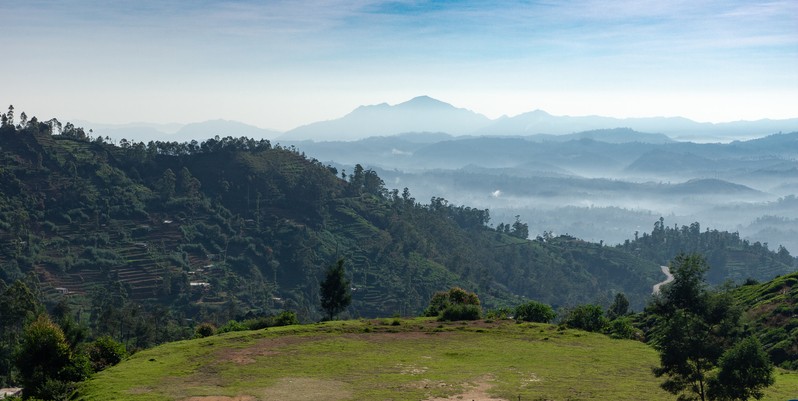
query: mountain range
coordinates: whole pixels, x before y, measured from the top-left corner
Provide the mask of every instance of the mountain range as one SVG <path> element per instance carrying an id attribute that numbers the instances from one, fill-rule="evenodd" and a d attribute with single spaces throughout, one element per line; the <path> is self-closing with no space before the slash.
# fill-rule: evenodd
<path id="1" fill-rule="evenodd" d="M 707 141 L 727 141 L 731 139 L 749 139 L 779 132 L 789 132 L 798 130 L 798 118 L 779 120 L 738 121 L 715 124 L 697 122 L 681 117 L 628 118 L 624 119 L 596 116 L 555 116 L 539 109 L 512 117 L 505 116 L 492 120 L 480 114 L 425 96 L 420 96 L 393 106 L 384 103 L 372 106 L 361 106 L 342 118 L 309 124 L 285 132 L 279 140 L 352 140 L 375 136 L 386 136 L 409 132 L 444 132 L 452 135 L 497 136 L 527 136 L 539 134 L 562 135 L 586 131 L 625 127 L 636 131 L 663 134 L 671 138 Z"/>
<path id="2" fill-rule="evenodd" d="M 116 140 L 125 139 L 136 141 L 164 140 L 181 142 L 193 140 L 200 141 L 214 136 L 232 132 L 252 138 L 276 139 L 283 141 L 316 140 L 356 140 L 376 136 L 389 136 L 411 133 L 463 136 L 527 136 L 542 135 L 557 136 L 595 130 L 604 130 L 622 127 L 639 132 L 652 133 L 678 140 L 687 140 L 701 142 L 724 142 L 756 138 L 775 133 L 798 131 L 798 118 L 775 120 L 740 121 L 720 123 L 703 123 L 681 117 L 617 118 L 597 116 L 555 116 L 541 110 L 536 110 L 511 117 L 507 116 L 491 119 L 481 114 L 426 96 L 419 96 L 405 102 L 393 105 L 385 103 L 360 106 L 340 118 L 306 124 L 284 132 L 261 128 L 240 122 L 227 120 L 215 120 L 186 124 L 159 124 L 146 122 L 123 124 L 100 124 L 84 121 L 74 122 L 93 130 L 98 135 Z"/>

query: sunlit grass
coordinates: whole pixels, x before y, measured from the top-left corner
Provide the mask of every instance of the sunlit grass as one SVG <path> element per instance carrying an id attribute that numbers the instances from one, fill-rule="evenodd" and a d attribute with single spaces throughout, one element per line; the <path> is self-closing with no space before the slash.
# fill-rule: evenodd
<path id="1" fill-rule="evenodd" d="M 635 341 L 614 340 L 602 335 L 572 330 L 561 330 L 552 325 L 477 322 L 441 324 L 431 319 L 400 320 L 397 326 L 392 318 L 369 321 L 350 321 L 278 328 L 260 331 L 231 333 L 202 339 L 174 343 L 138 353 L 120 365 L 101 373 L 81 387 L 81 399 L 175 400 L 205 396 L 248 396 L 255 400 L 284 399 L 306 399 L 315 394 L 323 394 L 326 400 L 424 400 L 432 397 L 455 396 L 474 383 L 488 383 L 490 396 L 511 400 L 569 400 L 587 399 L 604 400 L 671 400 L 675 398 L 659 388 L 659 380 L 650 373 L 657 362 L 656 352 L 646 345 Z M 778 373 L 776 385 L 766 399 L 788 399 L 798 393 L 798 374 Z"/>

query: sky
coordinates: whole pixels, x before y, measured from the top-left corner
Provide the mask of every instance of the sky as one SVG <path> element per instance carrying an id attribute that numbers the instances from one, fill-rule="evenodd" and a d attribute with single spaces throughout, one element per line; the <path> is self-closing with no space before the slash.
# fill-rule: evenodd
<path id="1" fill-rule="evenodd" d="M 264 128 L 287 130 L 304 124 L 341 117 L 361 105 L 402 102 L 424 94 L 493 118 L 541 109 L 555 115 L 600 115 L 618 117 L 680 116 L 710 122 L 798 117 L 798 1 L 707 0 L 573 1 L 442 1 L 300 0 L 289 1 L 141 0 L 3 0 L 0 4 L 2 49 L 0 102 L 40 118 L 79 119 L 102 123 L 155 122 L 189 123 L 215 119 L 236 120 Z"/>

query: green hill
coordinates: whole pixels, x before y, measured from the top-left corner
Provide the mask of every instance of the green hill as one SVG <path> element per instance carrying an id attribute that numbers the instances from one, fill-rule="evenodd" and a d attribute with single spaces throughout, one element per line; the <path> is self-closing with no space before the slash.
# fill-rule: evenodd
<path id="1" fill-rule="evenodd" d="M 118 365 L 100 373 L 79 388 L 78 400 L 290 400 L 324 399 L 329 400 L 450 400 L 454 399 L 507 400 L 585 400 L 670 400 L 673 396 L 661 389 L 650 369 L 658 364 L 656 352 L 644 344 L 628 340 L 613 340 L 603 335 L 559 328 L 544 324 L 516 324 L 508 321 L 439 323 L 430 319 L 396 320 L 389 319 L 334 322 L 227 334 L 168 344 L 140 352 Z M 776 385 L 766 390 L 765 400 L 785 400 L 798 393 L 798 374 L 779 370 L 776 374 Z"/>
<path id="2" fill-rule="evenodd" d="M 249 313 L 261 314 L 287 309 L 296 310 L 305 321 L 318 319 L 318 281 L 325 267 L 344 256 L 355 296 L 348 316 L 414 315 L 422 310 L 434 292 L 455 285 L 478 291 L 488 307 L 514 303 L 523 296 L 559 306 L 611 299 L 615 292 L 624 292 L 639 308 L 654 283 L 661 279 L 657 266 L 618 250 L 574 240 L 528 241 L 489 228 L 489 211 L 452 205 L 442 198 L 433 198 L 428 205 L 417 202 L 408 192 L 388 191 L 374 171 L 361 169 L 345 176 L 297 151 L 243 138 L 217 138 L 201 143 L 106 143 L 100 138 L 91 139 L 82 130 L 68 125 L 61 135 L 50 135 L 47 124 L 37 123 L 20 130 L 6 125 L 0 133 L 2 161 L 0 207 L 1 279 L 8 282 L 35 271 L 45 297 L 54 302 L 64 295 L 88 312 L 90 321 L 96 325 L 110 294 L 120 294 L 118 309 L 130 302 L 155 304 L 176 318 L 224 320 Z"/>
<path id="3" fill-rule="evenodd" d="M 651 233 L 635 234 L 635 240 L 629 240 L 617 247 L 645 259 L 664 266 L 679 253 L 698 253 L 703 255 L 711 267 L 706 277 L 710 284 L 718 285 L 730 280 L 738 284 L 750 279 L 765 281 L 781 275 L 796 271 L 796 261 L 785 248 L 780 246 L 777 252 L 769 249 L 767 243 L 763 244 L 759 242 L 751 243 L 747 240 L 740 238 L 739 234 L 707 229 L 702 232 L 698 221 L 689 226 L 675 227 L 666 226 L 664 219 L 660 218 Z"/>
<path id="4" fill-rule="evenodd" d="M 588 303 L 609 304 L 616 293 L 623 292 L 638 311 L 649 297 L 653 284 L 663 279 L 659 266 L 670 259 L 656 242 L 610 247 L 565 236 L 526 240 L 525 224 L 504 231 L 491 228 L 489 211 L 451 204 L 439 196 L 421 204 L 408 191 L 388 190 L 376 172 L 359 167 L 348 173 L 305 157 L 297 148 L 273 146 L 267 141 L 228 137 L 199 142 L 110 143 L 68 123 L 58 136 L 50 134 L 57 121 L 42 123 L 32 118 L 25 127 L 3 126 L 0 131 L 0 280 L 7 283 L 27 277 L 50 307 L 65 302 L 94 335 L 110 334 L 134 349 L 184 337 L 195 322 L 209 321 L 221 324 L 230 319 L 274 314 L 282 310 L 294 310 L 303 322 L 320 320 L 318 286 L 326 267 L 343 256 L 354 299 L 343 317 L 366 317 L 420 314 L 433 293 L 456 285 L 478 293 L 486 308 L 516 305 L 525 297 L 560 307 Z M 774 252 L 710 241 L 698 251 L 721 252 L 729 259 L 718 278 L 761 278 L 752 269 L 771 277 L 792 268 L 774 258 Z"/>
<path id="5" fill-rule="evenodd" d="M 798 317 L 798 284 L 798 272 L 787 275 L 781 276 L 765 283 L 757 284 L 753 282 L 735 289 L 733 293 L 744 309 L 748 325 L 748 329 L 759 337 L 761 343 L 770 356 L 774 364 L 793 369 L 798 369 Z"/>

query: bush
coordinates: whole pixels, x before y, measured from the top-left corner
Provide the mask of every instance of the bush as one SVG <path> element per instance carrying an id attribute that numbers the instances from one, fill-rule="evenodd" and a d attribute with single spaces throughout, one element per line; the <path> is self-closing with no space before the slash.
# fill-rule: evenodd
<path id="1" fill-rule="evenodd" d="M 471 304 L 456 304 L 446 307 L 441 313 L 438 320 L 445 321 L 472 320 L 477 320 L 481 318 L 481 310 L 480 306 Z"/>
<path id="2" fill-rule="evenodd" d="M 471 305 L 480 306 L 480 301 L 476 294 L 457 287 L 452 287 L 448 292 L 438 292 L 434 294 L 427 309 L 424 312 L 424 316 L 440 316 L 444 310 L 454 305 Z"/>
<path id="3" fill-rule="evenodd" d="M 285 326 L 299 324 L 299 322 L 296 313 L 292 311 L 281 311 L 278 315 L 270 316 L 263 316 L 245 320 L 243 323 L 249 330 L 258 330 L 270 327 Z"/>
<path id="4" fill-rule="evenodd" d="M 507 319 L 514 313 L 513 309 L 506 307 L 499 307 L 491 310 L 486 313 L 486 319 L 499 320 Z"/>
<path id="5" fill-rule="evenodd" d="M 274 322 L 273 326 L 282 326 L 295 325 L 300 323 L 295 312 L 291 311 L 282 311 L 281 313 L 274 317 Z"/>
<path id="6" fill-rule="evenodd" d="M 89 345 L 88 354 L 93 372 L 97 372 L 109 367 L 117 364 L 128 355 L 124 344 L 118 342 L 109 336 L 104 336 L 99 338 Z"/>
<path id="7" fill-rule="evenodd" d="M 549 305 L 534 301 L 531 301 L 517 306 L 515 310 L 515 319 L 519 321 L 546 323 L 550 322 L 557 316 L 553 309 Z"/>
<path id="8" fill-rule="evenodd" d="M 214 335 L 216 331 L 216 327 L 211 323 L 201 323 L 195 330 L 195 338 L 202 338 Z"/>
<path id="9" fill-rule="evenodd" d="M 87 358 L 73 353 L 67 340 L 59 326 L 51 321 L 46 315 L 40 315 L 37 319 L 25 327 L 19 347 L 15 355 L 15 363 L 19 372 L 25 398 L 35 397 L 50 400 L 58 400 L 67 399 L 74 388 L 74 382 L 83 380 L 91 373 Z"/>
<path id="10" fill-rule="evenodd" d="M 607 327 L 609 336 L 616 339 L 642 339 L 642 333 L 633 326 L 631 320 L 627 317 L 621 317 L 610 322 Z"/>
<path id="11" fill-rule="evenodd" d="M 220 334 L 228 332 L 241 331 L 249 330 L 249 327 L 243 323 L 239 322 L 235 320 L 230 320 L 225 324 L 220 327 L 215 332 Z"/>
<path id="12" fill-rule="evenodd" d="M 578 306 L 570 310 L 563 321 L 562 324 L 568 327 L 593 332 L 599 332 L 607 325 L 607 321 L 604 315 L 603 309 L 597 305 L 588 304 Z"/>

